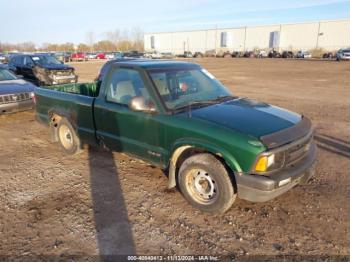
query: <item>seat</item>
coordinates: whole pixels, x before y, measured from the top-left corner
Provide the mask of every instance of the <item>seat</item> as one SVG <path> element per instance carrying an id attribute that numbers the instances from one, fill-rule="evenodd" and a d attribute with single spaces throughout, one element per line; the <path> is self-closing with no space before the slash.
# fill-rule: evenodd
<path id="1" fill-rule="evenodd" d="M 134 87 L 131 81 L 122 81 L 117 83 L 115 98 L 118 103 L 124 104 L 128 104 L 131 99 L 136 96 L 135 88 Z"/>

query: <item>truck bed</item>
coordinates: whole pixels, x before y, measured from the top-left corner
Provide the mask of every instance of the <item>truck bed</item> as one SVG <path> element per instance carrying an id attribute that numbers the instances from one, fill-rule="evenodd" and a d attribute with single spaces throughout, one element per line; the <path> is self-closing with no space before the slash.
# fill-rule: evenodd
<path id="1" fill-rule="evenodd" d="M 56 91 L 60 92 L 76 94 L 83 95 L 83 96 L 96 97 L 98 96 L 98 87 L 97 82 L 92 82 L 90 83 L 77 83 L 60 85 L 48 86 L 40 87 L 42 88 Z"/>
<path id="2" fill-rule="evenodd" d="M 36 109 L 37 115 L 37 119 L 41 122 L 49 125 L 52 117 L 55 114 L 65 117 L 69 120 L 76 129 L 80 139 L 92 142 L 95 141 L 95 127 L 93 111 L 93 105 L 96 97 L 98 96 L 99 90 L 97 82 L 92 82 L 90 83 L 79 83 L 50 86 L 45 86 L 36 88 L 35 95 L 37 103 Z"/>

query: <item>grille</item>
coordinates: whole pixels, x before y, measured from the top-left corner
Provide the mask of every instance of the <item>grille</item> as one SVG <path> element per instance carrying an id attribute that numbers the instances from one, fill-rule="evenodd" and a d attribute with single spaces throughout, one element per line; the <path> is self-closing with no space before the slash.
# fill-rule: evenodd
<path id="1" fill-rule="evenodd" d="M 306 139 L 301 139 L 300 143 L 298 143 L 290 148 L 286 150 L 286 166 L 290 166 L 295 163 L 303 159 L 308 152 L 310 148 L 311 143 L 313 138 L 313 136 L 310 136 L 310 137 L 305 140 Z"/>
<path id="2" fill-rule="evenodd" d="M 30 93 L 27 92 L 25 93 L 12 94 L 6 95 L 1 95 L 0 98 L 0 104 L 4 104 L 11 103 L 19 102 L 31 99 Z"/>
<path id="3" fill-rule="evenodd" d="M 68 76 L 72 74 L 72 71 L 70 70 L 63 70 L 61 71 L 57 70 L 53 70 L 51 71 L 53 75 L 62 76 Z"/>

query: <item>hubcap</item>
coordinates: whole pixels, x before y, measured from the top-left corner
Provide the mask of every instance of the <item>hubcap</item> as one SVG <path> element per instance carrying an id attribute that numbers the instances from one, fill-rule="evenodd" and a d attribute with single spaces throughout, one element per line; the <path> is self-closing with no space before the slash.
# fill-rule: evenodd
<path id="1" fill-rule="evenodd" d="M 188 175 L 186 177 L 186 183 L 189 192 L 196 201 L 202 204 L 209 204 L 215 201 L 215 199 L 217 195 L 217 188 L 216 184 L 214 180 L 210 174 L 204 170 L 200 169 L 195 169 L 191 171 L 190 171 Z"/>
<path id="2" fill-rule="evenodd" d="M 64 148 L 66 148 L 68 150 L 72 148 L 73 146 L 73 138 L 72 134 L 70 130 L 67 126 L 63 125 L 61 127 L 60 125 L 59 134 L 60 140 Z"/>

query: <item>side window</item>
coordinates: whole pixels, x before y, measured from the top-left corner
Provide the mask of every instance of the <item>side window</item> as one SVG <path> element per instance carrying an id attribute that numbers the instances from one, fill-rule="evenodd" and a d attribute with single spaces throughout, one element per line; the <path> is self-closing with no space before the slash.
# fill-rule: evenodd
<path id="1" fill-rule="evenodd" d="M 148 91 L 144 84 L 142 79 L 138 71 L 131 69 L 120 68 L 115 71 L 108 81 L 107 86 L 107 92 L 106 99 L 107 101 L 125 105 L 127 105 L 133 97 L 139 96 L 143 96 L 147 102 L 150 98 Z"/>
<path id="2" fill-rule="evenodd" d="M 24 57 L 24 60 L 23 65 L 28 66 L 33 66 L 34 64 L 34 63 L 30 57 L 29 56 L 25 56 L 27 57 Z"/>
<path id="3" fill-rule="evenodd" d="M 22 56 L 18 58 L 17 65 L 20 66 L 24 65 L 24 57 Z"/>

